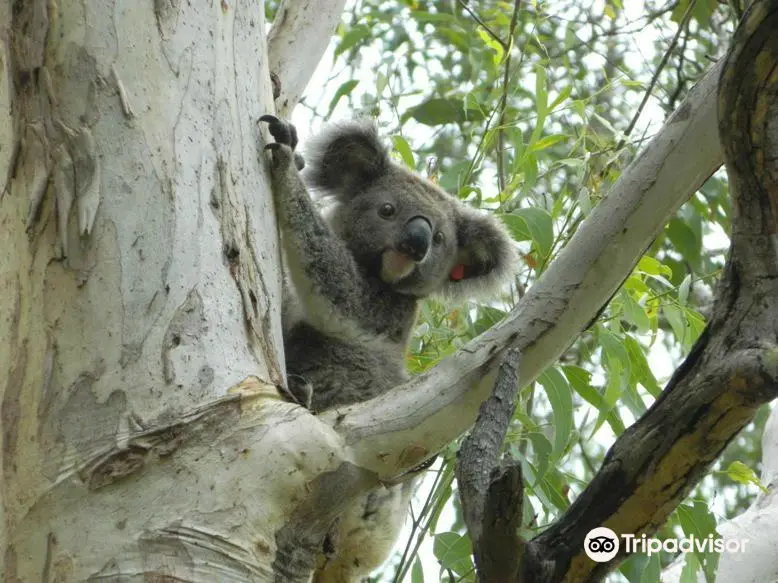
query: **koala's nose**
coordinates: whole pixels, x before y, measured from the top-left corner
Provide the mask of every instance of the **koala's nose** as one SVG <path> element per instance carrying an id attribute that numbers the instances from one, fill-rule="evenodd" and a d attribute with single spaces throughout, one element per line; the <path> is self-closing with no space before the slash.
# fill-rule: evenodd
<path id="1" fill-rule="evenodd" d="M 398 245 L 398 250 L 418 262 L 422 261 L 426 256 L 431 244 L 432 236 L 432 230 L 430 222 L 424 217 L 418 216 L 411 219 L 404 225 Z"/>

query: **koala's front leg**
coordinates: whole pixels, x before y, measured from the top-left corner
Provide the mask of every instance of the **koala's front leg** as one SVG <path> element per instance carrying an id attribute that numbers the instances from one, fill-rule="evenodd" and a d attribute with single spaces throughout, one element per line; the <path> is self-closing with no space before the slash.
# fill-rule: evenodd
<path id="1" fill-rule="evenodd" d="M 340 238 L 335 235 L 313 204 L 298 170 L 299 161 L 293 149 L 297 142 L 296 132 L 292 126 L 272 116 L 261 116 L 260 121 L 268 122 L 270 132 L 277 141 L 264 146 L 273 155 L 270 164 L 275 204 L 282 235 L 282 242 L 291 278 L 309 322 L 322 333 L 337 337 L 352 337 L 362 315 L 366 310 L 364 304 L 368 295 L 363 278 L 352 255 Z"/>

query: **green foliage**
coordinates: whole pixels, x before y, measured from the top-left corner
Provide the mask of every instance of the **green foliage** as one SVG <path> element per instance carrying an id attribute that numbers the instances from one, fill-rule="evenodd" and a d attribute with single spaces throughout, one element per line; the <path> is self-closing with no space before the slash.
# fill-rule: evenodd
<path id="1" fill-rule="evenodd" d="M 466 96 L 453 96 L 446 98 L 432 98 L 408 109 L 401 119 L 402 123 L 411 118 L 420 123 L 430 126 L 435 126 L 453 123 L 475 122 L 482 121 L 485 116 L 484 112 Z"/>
<path id="2" fill-rule="evenodd" d="M 768 494 L 769 490 L 765 486 L 759 479 L 754 471 L 740 461 L 735 461 L 728 466 L 726 470 L 727 475 L 732 479 L 737 482 L 744 485 L 753 484 L 757 486 L 764 494 Z"/>
<path id="3" fill-rule="evenodd" d="M 716 517 L 709 511 L 707 502 L 703 500 L 694 500 L 692 505 L 681 505 L 676 511 L 679 522 L 686 537 L 694 537 L 701 540 L 711 535 L 719 538 L 715 531 L 716 525 Z M 715 571 L 718 561 L 718 554 L 712 551 L 704 551 L 694 550 L 699 565 L 703 567 L 707 579 L 711 581 L 715 578 Z"/>
<path id="4" fill-rule="evenodd" d="M 424 173 L 430 156 L 437 160 L 432 178 L 463 201 L 497 213 L 515 239 L 522 258 L 521 274 L 503 296 L 486 304 L 429 301 L 423 306 L 407 360 L 412 373 L 423 372 L 501 319 L 549 265 L 663 121 L 724 48 L 738 16 L 729 5 L 711 0 L 645 1 L 637 7 L 619 0 L 603 2 L 521 2 L 512 27 L 515 3 L 498 0 L 467 2 L 456 0 L 352 1 L 323 68 L 335 71 L 325 93 L 318 89 L 302 103 L 312 118 L 349 117 L 356 112 L 377 117 L 400 162 Z M 712 176 L 667 225 L 602 312 L 557 364 L 522 391 L 505 449 L 522 462 L 526 486 L 524 535 L 529 537 L 557 518 L 596 473 L 608 447 L 658 397 L 668 377 L 702 332 L 726 249 L 731 207 L 725 179 L 720 173 Z M 431 474 L 429 495 L 415 507 L 412 535 L 385 580 L 431 581 L 430 569 L 419 561 L 418 548 L 430 536 L 441 581 L 473 581 L 473 568 L 453 478 L 454 446 L 444 454 L 443 466 Z M 758 489 L 752 471 L 760 455 L 758 439 L 766 415 L 761 415 L 723 454 L 728 471 L 711 473 L 662 530 L 662 537 L 714 531 L 716 520 L 743 508 Z M 657 581 L 659 570 L 674 557 L 633 555 L 620 567 L 621 581 Z M 690 582 L 699 569 L 710 574 L 715 558 L 688 554 L 683 575 Z M 652 94 L 647 107 L 632 123 L 645 92 Z M 684 28 L 675 46 L 669 44 L 682 22 Z M 660 61 L 669 52 L 668 64 L 657 74 Z"/>
<path id="5" fill-rule="evenodd" d="M 552 410 L 552 422 L 554 438 L 551 454 L 554 462 L 562 458 L 566 453 L 573 431 L 573 409 L 572 392 L 566 379 L 556 367 L 551 367 L 540 375 L 538 382 L 544 389 Z"/>
<path id="6" fill-rule="evenodd" d="M 434 544 L 434 553 L 440 564 L 442 570 L 452 572 L 461 577 L 473 574 L 473 563 L 471 559 L 472 549 L 471 543 L 468 535 L 451 532 L 445 532 L 436 534 Z"/>

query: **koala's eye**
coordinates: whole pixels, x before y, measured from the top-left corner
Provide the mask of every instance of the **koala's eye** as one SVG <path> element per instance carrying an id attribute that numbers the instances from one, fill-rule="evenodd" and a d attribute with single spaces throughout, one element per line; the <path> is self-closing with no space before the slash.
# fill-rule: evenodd
<path id="1" fill-rule="evenodd" d="M 388 203 L 384 203 L 379 209 L 378 214 L 383 218 L 388 219 L 395 215 L 395 208 L 392 204 Z"/>
<path id="2" fill-rule="evenodd" d="M 433 239 L 433 243 L 437 245 L 438 245 L 442 244 L 445 240 L 445 236 L 444 235 L 441 231 L 438 231 L 434 234 Z"/>

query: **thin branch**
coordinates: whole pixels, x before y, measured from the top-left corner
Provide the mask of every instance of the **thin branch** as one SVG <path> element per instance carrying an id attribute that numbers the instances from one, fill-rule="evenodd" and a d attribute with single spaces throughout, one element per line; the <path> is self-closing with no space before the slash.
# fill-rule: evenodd
<path id="1" fill-rule="evenodd" d="M 696 0 L 692 0 L 689 4 L 685 12 L 673 38 L 669 46 L 665 52 L 647 87 L 642 99 L 631 120 L 615 148 L 617 151 L 623 148 L 626 143 L 627 139 L 636 125 L 659 79 L 661 73 L 669 60 L 673 50 L 676 46 L 691 17 Z M 612 165 L 614 161 L 611 161 L 601 170 L 600 175 L 605 176 Z"/>
<path id="2" fill-rule="evenodd" d="M 413 559 L 416 555 L 430 524 L 430 516 L 434 515 L 434 510 L 430 512 L 432 506 L 440 503 L 440 499 L 435 499 L 435 495 L 438 489 L 438 485 L 446 469 L 446 465 L 444 462 L 437 472 L 429 493 L 417 517 L 412 516 L 413 524 L 404 549 L 395 573 L 394 583 L 398 583 L 404 580 L 404 578 L 411 566 Z M 411 503 L 411 513 L 413 514 L 413 506 Z M 413 545 L 415 536 L 417 544 Z M 426 523 L 422 524 L 423 519 L 426 519 Z"/>
<path id="3" fill-rule="evenodd" d="M 518 15 L 521 3 L 520 0 L 515 0 L 514 7 L 509 27 L 508 40 L 504 68 L 502 91 L 499 107 L 499 115 L 497 128 L 497 149 L 498 181 L 500 192 L 504 192 L 506 187 L 506 181 L 504 169 L 504 134 L 505 114 L 507 107 L 508 90 L 510 77 L 510 68 L 514 34 L 517 23 Z"/>
<path id="4" fill-rule="evenodd" d="M 458 2 L 463 9 L 469 14 L 477 24 L 483 28 L 494 40 L 500 44 L 504 51 L 508 51 L 510 47 L 492 29 L 470 8 L 464 0 L 458 0 Z"/>

